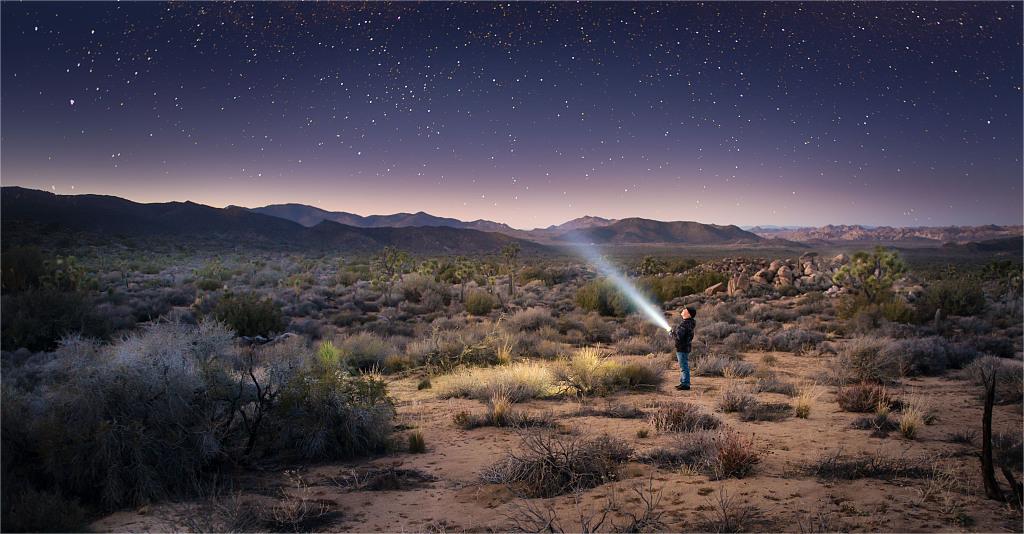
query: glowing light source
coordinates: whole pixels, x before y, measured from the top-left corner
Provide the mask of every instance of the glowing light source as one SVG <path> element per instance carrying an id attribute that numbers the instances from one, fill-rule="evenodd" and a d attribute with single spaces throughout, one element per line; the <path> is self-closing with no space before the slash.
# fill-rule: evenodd
<path id="1" fill-rule="evenodd" d="M 590 245 L 573 242 L 573 248 L 591 263 L 608 279 L 632 302 L 647 320 L 667 331 L 672 330 L 659 307 L 652 302 L 628 279 L 614 267 Z"/>

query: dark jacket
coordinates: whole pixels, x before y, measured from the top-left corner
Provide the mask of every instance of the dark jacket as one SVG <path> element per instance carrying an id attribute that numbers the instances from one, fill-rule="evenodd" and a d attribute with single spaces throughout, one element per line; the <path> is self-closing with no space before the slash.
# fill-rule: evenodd
<path id="1" fill-rule="evenodd" d="M 691 345 L 694 334 L 695 326 L 695 321 L 692 317 L 688 319 L 684 319 L 673 329 L 671 334 L 675 342 L 675 348 L 677 352 L 691 352 Z"/>

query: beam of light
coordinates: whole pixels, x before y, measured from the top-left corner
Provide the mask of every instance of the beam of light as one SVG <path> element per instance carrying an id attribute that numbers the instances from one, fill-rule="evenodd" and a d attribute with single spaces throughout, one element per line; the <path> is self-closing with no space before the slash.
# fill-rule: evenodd
<path id="1" fill-rule="evenodd" d="M 630 300 L 647 320 L 667 331 L 671 331 L 671 328 L 664 316 L 662 310 L 647 298 L 633 283 L 615 268 L 591 246 L 580 242 L 571 242 L 572 248 L 591 263 L 608 279 Z"/>

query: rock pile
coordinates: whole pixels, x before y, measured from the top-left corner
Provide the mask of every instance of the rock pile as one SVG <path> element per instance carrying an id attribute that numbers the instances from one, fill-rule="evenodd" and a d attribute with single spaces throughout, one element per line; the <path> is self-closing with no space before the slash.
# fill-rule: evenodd
<path id="1" fill-rule="evenodd" d="M 754 289 L 760 292 L 767 290 L 784 290 L 790 287 L 801 292 L 820 291 L 827 291 L 834 286 L 833 277 L 841 267 L 849 262 L 849 257 L 843 253 L 830 258 L 823 258 L 814 252 L 808 252 L 794 261 L 790 259 L 757 259 L 727 258 L 706 264 L 703 268 L 730 275 L 724 288 L 721 283 L 710 287 L 705 292 L 709 295 L 724 291 L 730 296 L 742 296 Z M 831 291 L 837 292 L 838 288 Z"/>

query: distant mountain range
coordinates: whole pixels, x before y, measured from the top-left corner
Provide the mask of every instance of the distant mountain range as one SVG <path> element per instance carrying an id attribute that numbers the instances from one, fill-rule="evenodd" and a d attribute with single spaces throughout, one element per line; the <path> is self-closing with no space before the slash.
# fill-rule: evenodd
<path id="1" fill-rule="evenodd" d="M 471 229 L 432 226 L 397 228 L 382 227 L 362 228 L 324 220 L 310 227 L 285 219 L 238 207 L 216 208 L 190 202 L 176 202 L 143 204 L 112 196 L 92 195 L 58 195 L 48 192 L 17 187 L 3 187 L 0 191 L 0 215 L 5 239 L 13 233 L 31 231 L 39 235 L 81 233 L 98 236 L 145 237 L 168 238 L 183 243 L 214 240 L 240 245 L 332 248 L 355 252 L 369 252 L 388 246 L 395 246 L 414 253 L 433 254 L 475 254 L 496 252 L 509 243 L 518 242 L 525 253 L 547 251 L 544 245 L 498 233 Z"/>
<path id="2" fill-rule="evenodd" d="M 465 222 L 458 219 L 434 216 L 425 212 L 362 216 L 346 212 L 334 212 L 303 204 L 277 204 L 252 209 L 251 211 L 290 220 L 311 228 L 323 221 L 331 221 L 355 227 L 365 228 L 376 227 L 445 227 L 469 229 L 491 232 L 513 233 L 517 231 L 505 224 L 484 220 Z"/>
<path id="3" fill-rule="evenodd" d="M 580 226 L 558 233 L 553 239 L 560 241 L 590 242 L 600 244 L 643 244 L 654 243 L 708 245 L 719 244 L 753 244 L 761 242 L 764 238 L 743 230 L 734 225 L 724 226 L 685 221 L 665 222 L 639 218 L 627 218 L 597 226 Z"/>
<path id="4" fill-rule="evenodd" d="M 251 209 L 234 206 L 216 208 L 191 202 L 139 203 L 113 196 L 91 195 L 62 195 L 18 187 L 3 187 L 0 194 L 0 214 L 6 238 L 29 227 L 45 233 L 71 232 L 105 236 L 141 237 L 158 236 L 185 242 L 199 240 L 227 240 L 239 244 L 333 248 L 359 252 L 376 250 L 388 245 L 423 254 L 467 254 L 494 253 L 507 243 L 519 243 L 524 252 L 540 252 L 572 242 L 618 245 L 666 244 L 677 245 L 741 245 L 802 248 L 815 243 L 879 242 L 921 244 L 965 243 L 1002 238 L 1022 238 L 1022 226 L 994 226 L 926 228 L 904 228 L 833 225 L 817 228 L 753 227 L 749 231 L 733 225 L 717 225 L 686 221 L 666 222 L 640 218 L 608 219 L 589 215 L 545 228 L 521 230 L 488 220 L 464 221 L 421 212 L 363 216 L 345 212 L 334 212 L 299 204 L 280 204 Z"/>
<path id="5" fill-rule="evenodd" d="M 749 230 L 762 237 L 771 237 L 800 242 L 839 242 L 862 241 L 897 242 L 920 242 L 940 244 L 949 242 L 958 243 L 973 242 L 1008 237 L 1020 237 L 1024 232 L 1024 226 L 1000 226 L 996 225 L 935 227 L 891 227 L 887 226 L 871 227 L 859 225 L 828 225 L 823 227 L 789 228 L 755 227 Z"/>

